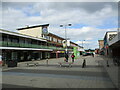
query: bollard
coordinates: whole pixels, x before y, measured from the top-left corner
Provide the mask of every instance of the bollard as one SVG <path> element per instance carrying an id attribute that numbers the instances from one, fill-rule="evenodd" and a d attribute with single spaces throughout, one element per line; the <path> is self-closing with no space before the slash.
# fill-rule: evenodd
<path id="1" fill-rule="evenodd" d="M 109 64 L 107 59 L 107 67 L 109 67 Z"/>
<path id="2" fill-rule="evenodd" d="M 86 67 L 86 60 L 84 59 L 82 66 L 82 68 Z"/>
<path id="3" fill-rule="evenodd" d="M 46 59 L 46 64 L 48 67 L 48 59 Z"/>

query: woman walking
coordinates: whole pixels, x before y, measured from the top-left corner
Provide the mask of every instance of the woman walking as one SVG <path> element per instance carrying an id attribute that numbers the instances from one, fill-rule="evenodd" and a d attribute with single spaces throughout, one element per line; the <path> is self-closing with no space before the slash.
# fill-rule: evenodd
<path id="1" fill-rule="evenodd" d="M 74 62 L 75 54 L 74 56 L 74 52 L 71 56 L 72 60 L 72 62 Z"/>

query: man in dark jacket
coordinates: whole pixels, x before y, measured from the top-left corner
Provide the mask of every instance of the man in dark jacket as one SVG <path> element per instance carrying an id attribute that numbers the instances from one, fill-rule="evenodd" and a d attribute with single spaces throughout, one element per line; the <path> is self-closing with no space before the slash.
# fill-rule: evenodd
<path id="1" fill-rule="evenodd" d="M 68 57 L 69 57 L 67 53 L 65 53 L 66 62 L 68 62 Z"/>

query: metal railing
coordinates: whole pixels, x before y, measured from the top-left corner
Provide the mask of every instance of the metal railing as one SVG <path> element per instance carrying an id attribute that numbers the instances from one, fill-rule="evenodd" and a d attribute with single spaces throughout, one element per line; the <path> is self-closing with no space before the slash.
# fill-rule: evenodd
<path id="1" fill-rule="evenodd" d="M 64 48 L 57 47 L 53 46 L 46 46 L 42 45 L 32 44 L 20 43 L 10 42 L 4 41 L 0 41 L 0 46 L 11 47 L 16 47 L 29 48 L 33 48 L 46 49 L 51 49 L 60 50 L 64 50 Z"/>

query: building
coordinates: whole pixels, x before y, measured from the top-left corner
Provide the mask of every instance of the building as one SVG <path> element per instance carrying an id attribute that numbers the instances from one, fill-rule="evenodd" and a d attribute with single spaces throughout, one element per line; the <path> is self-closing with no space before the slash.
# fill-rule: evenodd
<path id="1" fill-rule="evenodd" d="M 118 78 L 119 74 L 118 76 L 120 64 L 120 29 L 119 27 L 117 31 L 109 31 L 105 33 L 104 40 L 104 52 L 105 54 L 104 55 L 106 59 L 105 58 L 106 62 L 106 66 L 109 67 L 110 65 L 110 72 L 109 70 L 107 71 L 109 75 L 111 78 L 111 79 L 117 88 L 119 88 L 119 82 Z M 115 78 L 114 76 L 113 78 L 114 74 L 116 74 Z"/>
<path id="2" fill-rule="evenodd" d="M 49 34 L 47 29 L 47 31 L 42 31 L 46 29 L 42 29 L 44 28 L 48 29 L 46 28 L 50 25 L 47 24 L 45 25 L 40 25 L 28 27 L 22 28 L 17 29 L 19 33 L 15 32 L 8 31 L 1 29 L 0 30 L 1 37 L 2 37 L 0 41 L 0 48 L 2 51 L 1 56 L 2 54 L 2 59 L 6 64 L 8 61 L 9 60 L 25 61 L 32 60 L 39 60 L 49 58 L 55 58 L 64 57 L 65 49 L 63 46 L 63 40 L 65 40 L 65 39 L 57 35 L 50 33 Z M 80 47 L 80 46 L 70 41 L 70 46 L 67 47 L 69 52 L 72 52 L 75 46 L 76 47 Z M 32 33 L 33 32 L 35 33 Z"/>
<path id="3" fill-rule="evenodd" d="M 48 33 L 48 28 L 49 24 L 45 24 L 43 25 L 29 26 L 27 26 L 23 28 L 19 28 L 17 29 L 19 33 L 26 35 L 27 35 L 38 38 L 48 38 L 46 37 Z"/>
<path id="4" fill-rule="evenodd" d="M 33 60 L 31 59 L 38 60 L 48 58 L 50 58 L 50 52 L 51 52 L 54 50 L 52 49 L 57 47 L 49 47 L 47 45 L 47 40 L 42 39 L 33 37 L 26 35 L 14 32 L 12 32 L 0 29 L 0 33 L 2 34 L 2 40 L 0 42 L 1 47 L 0 48 L 2 51 L 2 60 L 6 62 L 9 60 L 15 60 L 20 61 Z"/>
<path id="5" fill-rule="evenodd" d="M 63 57 L 65 52 L 66 47 L 62 44 L 65 44 L 63 42 L 65 39 L 59 36 L 52 33 L 48 32 L 48 28 L 49 24 L 45 24 L 45 25 L 29 26 L 25 27 L 26 28 L 22 28 L 16 29 L 20 32 L 19 33 L 23 34 L 28 35 L 39 38 L 43 38 L 47 40 L 48 42 L 48 46 L 54 46 L 58 48 L 54 49 L 52 53 L 51 54 L 51 58 L 55 58 L 56 56 L 56 58 L 61 57 Z M 70 44 L 67 46 L 67 50 L 69 53 L 73 52 L 73 47 L 78 47 L 80 46 L 68 40 L 66 41 L 69 41 Z"/>
<path id="6" fill-rule="evenodd" d="M 54 58 L 64 57 L 65 49 L 63 46 L 63 40 L 65 40 L 65 39 L 59 36 L 52 33 L 49 33 L 47 36 L 47 40 L 49 44 L 50 45 L 58 47 L 52 51 L 54 52 L 51 53 L 51 57 Z M 72 47 L 67 47 L 69 52 L 74 48 Z"/>
<path id="7" fill-rule="evenodd" d="M 118 59 L 120 63 L 120 33 L 119 28 L 117 32 L 116 33 L 118 34 L 114 35 L 114 37 L 113 38 L 109 40 L 108 44 L 111 51 L 112 52 L 108 55 L 112 55 L 110 56 L 113 57 L 114 59 L 114 57 L 118 58 Z"/>
<path id="8" fill-rule="evenodd" d="M 104 55 L 104 40 L 98 40 L 99 46 L 99 52 L 98 53 L 102 55 Z"/>
<path id="9" fill-rule="evenodd" d="M 66 47 L 64 47 L 63 42 L 65 39 L 59 36 L 52 33 L 50 33 L 46 36 L 49 36 L 47 38 L 50 45 L 56 46 L 58 48 L 55 50 L 53 50 L 52 54 L 51 52 L 51 57 L 55 58 L 56 56 L 56 58 L 63 57 L 64 57 L 64 55 Z M 76 55 L 77 56 L 76 51 L 78 51 L 80 51 L 82 47 L 75 43 L 71 41 L 67 41 L 69 42 L 69 46 L 67 43 L 67 49 L 69 53 L 70 54 L 74 52 Z M 74 49 L 77 48 L 77 50 L 75 51 Z M 60 49 L 59 50 L 59 48 L 60 48 Z M 80 55 L 80 54 L 79 53 L 79 55 Z"/>
<path id="10" fill-rule="evenodd" d="M 117 31 L 110 31 L 106 32 L 106 33 L 104 37 L 104 54 L 107 56 L 111 56 L 111 49 L 108 47 L 110 46 L 109 43 L 117 34 Z"/>
<path id="11" fill-rule="evenodd" d="M 99 44 L 99 49 L 101 50 L 104 46 L 104 40 L 98 40 Z"/>

